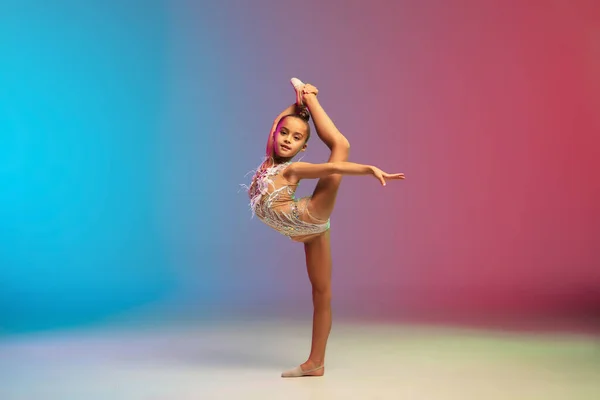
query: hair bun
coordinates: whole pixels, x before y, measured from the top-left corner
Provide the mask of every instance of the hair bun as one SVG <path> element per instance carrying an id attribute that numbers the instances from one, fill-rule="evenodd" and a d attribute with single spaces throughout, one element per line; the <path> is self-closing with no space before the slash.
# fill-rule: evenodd
<path id="1" fill-rule="evenodd" d="M 296 115 L 305 121 L 307 121 L 307 123 L 310 119 L 310 114 L 308 109 L 305 105 L 299 106 L 297 104 L 296 109 Z"/>

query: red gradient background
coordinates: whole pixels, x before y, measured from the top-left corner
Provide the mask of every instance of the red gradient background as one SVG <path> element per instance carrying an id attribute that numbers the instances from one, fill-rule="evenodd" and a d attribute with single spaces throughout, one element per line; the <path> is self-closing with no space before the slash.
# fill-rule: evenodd
<path id="1" fill-rule="evenodd" d="M 352 315 L 434 316 L 452 319 L 506 315 L 536 318 L 595 314 L 600 304 L 600 190 L 599 169 L 600 123 L 600 4 L 590 1 L 477 2 L 473 1 L 375 2 L 328 2 L 306 1 L 291 15 L 289 5 L 269 4 L 269 23 L 252 32 L 251 11 L 240 4 L 228 12 L 245 44 L 256 49 L 257 58 L 249 61 L 247 70 L 240 69 L 233 85 L 268 96 L 292 100 L 286 80 L 295 75 L 318 86 L 322 103 L 352 144 L 351 160 L 375 164 L 391 172 L 405 172 L 408 180 L 382 188 L 368 178 L 346 178 L 331 225 L 334 256 L 334 294 L 337 309 Z M 261 265 L 272 273 L 268 293 L 257 296 L 285 304 L 294 292 L 299 300 L 308 294 L 301 248 L 276 237 L 259 226 L 252 226 L 259 232 L 249 245 L 256 249 L 272 238 L 273 267 Z M 323 146 L 311 143 L 306 160 L 318 162 L 327 157 Z M 273 109 L 265 117 L 265 127 L 282 106 L 270 99 L 257 102 Z M 251 146 L 259 154 L 263 138 Z M 281 268 L 282 259 L 294 268 Z"/>

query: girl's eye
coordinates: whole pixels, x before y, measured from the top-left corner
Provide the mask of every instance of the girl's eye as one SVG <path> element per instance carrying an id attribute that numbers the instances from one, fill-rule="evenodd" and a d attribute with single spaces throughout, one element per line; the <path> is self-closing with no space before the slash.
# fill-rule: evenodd
<path id="1" fill-rule="evenodd" d="M 295 140 L 300 140 L 300 137 L 295 137 Z"/>

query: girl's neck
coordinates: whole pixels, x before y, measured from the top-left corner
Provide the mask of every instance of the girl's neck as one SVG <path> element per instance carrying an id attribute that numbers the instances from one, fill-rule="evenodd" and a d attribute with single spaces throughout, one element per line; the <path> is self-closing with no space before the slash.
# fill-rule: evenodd
<path id="1" fill-rule="evenodd" d="M 291 162 L 292 158 L 284 158 L 276 156 L 272 156 L 274 157 L 271 157 L 272 166 L 276 166 L 290 162 Z"/>

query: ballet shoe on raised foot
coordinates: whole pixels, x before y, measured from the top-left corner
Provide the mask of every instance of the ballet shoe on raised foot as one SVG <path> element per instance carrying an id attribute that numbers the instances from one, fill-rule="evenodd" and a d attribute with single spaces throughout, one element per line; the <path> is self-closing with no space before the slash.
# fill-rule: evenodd
<path id="1" fill-rule="evenodd" d="M 301 366 L 296 367 L 290 370 L 282 372 L 281 377 L 285 378 L 296 377 L 301 377 L 322 376 L 324 373 L 324 365 L 308 370 L 302 370 Z"/>
<path id="2" fill-rule="evenodd" d="M 293 77 L 290 81 L 292 85 L 296 91 L 296 104 L 299 106 L 303 106 L 302 95 L 301 91 L 303 87 L 305 84 L 297 78 Z"/>
<path id="3" fill-rule="evenodd" d="M 302 81 L 297 78 L 294 77 L 293 79 L 292 77 L 290 81 L 294 88 L 298 90 L 304 86 L 305 85 Z"/>

